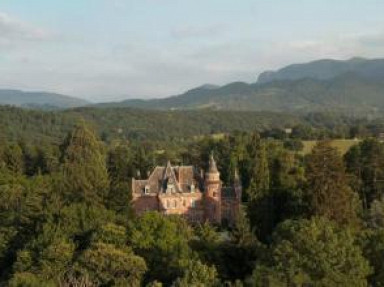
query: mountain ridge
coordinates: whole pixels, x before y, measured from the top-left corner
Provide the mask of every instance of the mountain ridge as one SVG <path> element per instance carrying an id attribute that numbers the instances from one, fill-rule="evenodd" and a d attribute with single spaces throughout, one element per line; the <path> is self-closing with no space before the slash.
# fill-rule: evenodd
<path id="1" fill-rule="evenodd" d="M 295 64 L 287 66 L 275 72 L 266 72 L 261 74 L 258 81 L 254 83 L 234 82 L 211 89 L 201 86 L 187 91 L 181 94 L 159 99 L 131 99 L 116 103 L 98 104 L 97 107 L 130 107 L 148 109 L 164 110 L 203 109 L 253 111 L 298 112 L 303 113 L 321 111 L 340 111 L 348 113 L 370 113 L 374 111 L 380 111 L 384 113 L 384 59 L 366 59 L 357 57 L 346 61 L 325 59 L 302 64 Z M 270 73 L 270 81 L 265 77 Z"/>

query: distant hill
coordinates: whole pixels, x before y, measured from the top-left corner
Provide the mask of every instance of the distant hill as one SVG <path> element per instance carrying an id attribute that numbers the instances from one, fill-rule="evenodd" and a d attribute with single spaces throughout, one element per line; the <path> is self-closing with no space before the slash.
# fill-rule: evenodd
<path id="1" fill-rule="evenodd" d="M 303 113 L 331 111 L 344 112 L 350 114 L 372 114 L 384 112 L 384 80 L 369 79 L 351 72 L 348 72 L 326 80 L 305 77 L 297 80 L 283 80 L 264 83 L 256 83 L 250 84 L 241 82 L 237 82 L 213 89 L 199 88 L 193 89 L 183 94 L 162 99 L 142 100 L 129 100 L 117 103 L 102 104 L 98 107 L 130 107 L 150 109 L 172 110 L 189 109 L 202 109 L 252 111 L 297 112 Z"/>
<path id="2" fill-rule="evenodd" d="M 311 125 L 312 119 L 282 113 L 262 112 L 206 111 L 202 110 L 190 111 L 161 111 L 124 108 L 107 108 L 103 109 L 87 107 L 53 111 L 40 111 L 7 106 L 0 106 L 0 140 L 17 141 L 24 138 L 31 142 L 51 142 L 60 143 L 67 133 L 80 121 L 85 121 L 95 128 L 105 141 L 116 139 L 139 140 L 153 140 L 168 141 L 168 144 L 188 138 L 198 137 L 204 135 L 227 133 L 238 131 L 257 131 L 261 132 L 272 129 L 277 129 L 281 130 L 287 127 L 292 127 L 303 124 Z"/>
<path id="3" fill-rule="evenodd" d="M 265 83 L 280 80 L 296 80 L 306 78 L 325 80 L 334 78 L 347 73 L 353 73 L 366 79 L 379 80 L 384 80 L 384 59 L 375 59 L 353 58 L 345 61 L 338 60 L 324 59 L 302 64 L 293 64 L 276 71 L 268 71 L 261 73 L 258 79 L 258 83 Z"/>
<path id="4" fill-rule="evenodd" d="M 84 100 L 72 97 L 54 93 L 42 92 L 26 92 L 18 90 L 10 90 L 0 89 L 0 105 L 9 105 L 28 108 L 51 109 L 61 109 L 77 107 L 88 105 L 91 104 Z"/>

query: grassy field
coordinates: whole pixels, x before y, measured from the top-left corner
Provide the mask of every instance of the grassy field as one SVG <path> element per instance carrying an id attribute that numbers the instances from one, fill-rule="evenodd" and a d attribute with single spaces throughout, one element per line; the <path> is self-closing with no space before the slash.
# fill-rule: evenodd
<path id="1" fill-rule="evenodd" d="M 350 147 L 359 143 L 359 140 L 357 139 L 348 140 L 344 139 L 339 139 L 341 140 L 333 140 L 332 142 L 332 146 L 336 147 L 340 152 L 343 155 L 348 151 Z M 303 150 L 300 152 L 304 155 L 305 155 L 311 152 L 312 149 L 315 145 L 317 141 L 303 141 L 303 146 L 304 144 Z"/>

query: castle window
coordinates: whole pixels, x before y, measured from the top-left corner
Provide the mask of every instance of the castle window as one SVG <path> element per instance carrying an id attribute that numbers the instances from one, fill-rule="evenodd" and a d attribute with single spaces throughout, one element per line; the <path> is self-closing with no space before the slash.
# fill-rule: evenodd
<path id="1" fill-rule="evenodd" d="M 193 199 L 191 201 L 191 207 L 194 208 L 196 207 L 196 201 L 197 200 Z"/>
<path id="2" fill-rule="evenodd" d="M 187 204 L 186 200 L 183 200 L 183 206 L 186 207 L 187 205 Z"/>
<path id="3" fill-rule="evenodd" d="M 178 201 L 174 200 L 174 208 L 177 208 L 177 202 Z"/>
<path id="4" fill-rule="evenodd" d="M 195 186 L 193 183 L 190 187 L 190 190 L 192 193 L 195 192 Z"/>
<path id="5" fill-rule="evenodd" d="M 217 192 L 213 192 L 213 197 L 217 197 Z"/>
<path id="6" fill-rule="evenodd" d="M 173 184 L 169 184 L 168 183 L 166 192 L 169 193 L 173 193 L 174 191 L 174 185 Z"/>
<path id="7" fill-rule="evenodd" d="M 149 184 L 148 186 L 147 184 L 144 188 L 144 194 L 149 194 L 150 190 Z"/>

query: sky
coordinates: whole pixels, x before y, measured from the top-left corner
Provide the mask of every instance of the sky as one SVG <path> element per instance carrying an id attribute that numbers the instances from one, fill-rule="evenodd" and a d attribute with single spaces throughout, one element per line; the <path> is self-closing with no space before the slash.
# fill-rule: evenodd
<path id="1" fill-rule="evenodd" d="M 10 88 L 32 91 L 50 91 L 79 97 L 92 101 L 114 101 L 129 98 L 154 98 L 175 95 L 206 83 L 220 85 L 236 81 L 255 82 L 259 74 L 266 70 L 274 70 L 289 64 L 305 62 L 322 58 L 345 59 L 356 57 L 379 58 L 384 56 L 384 1 L 378 0 L 132 0 L 0 0 L 0 89 Z"/>

